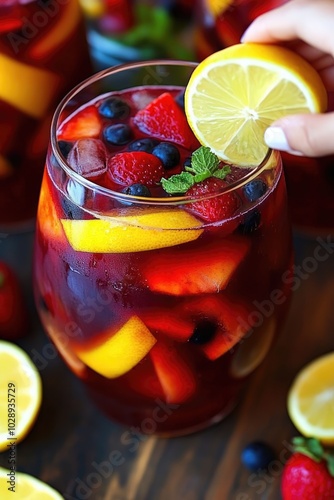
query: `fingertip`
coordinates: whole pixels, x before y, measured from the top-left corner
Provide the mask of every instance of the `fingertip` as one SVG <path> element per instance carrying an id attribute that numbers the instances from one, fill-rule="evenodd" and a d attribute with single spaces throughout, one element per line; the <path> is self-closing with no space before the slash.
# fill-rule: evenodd
<path id="1" fill-rule="evenodd" d="M 284 131 L 281 127 L 275 126 L 271 126 L 265 130 L 264 137 L 265 142 L 270 149 L 275 149 L 280 151 L 287 152 L 294 155 L 301 156 L 303 155 L 303 153 L 292 148 L 291 147 Z"/>

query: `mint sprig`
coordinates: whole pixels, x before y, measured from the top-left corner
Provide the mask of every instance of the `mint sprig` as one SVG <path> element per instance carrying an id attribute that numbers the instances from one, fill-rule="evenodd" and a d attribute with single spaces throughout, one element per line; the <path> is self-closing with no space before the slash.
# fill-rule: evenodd
<path id="1" fill-rule="evenodd" d="M 305 438 L 301 436 L 296 436 L 292 440 L 294 451 L 305 455 L 317 462 L 325 461 L 330 475 L 334 477 L 334 454 L 329 452 L 325 451 L 322 445 L 318 439 L 314 438 Z"/>
<path id="2" fill-rule="evenodd" d="M 185 171 L 172 176 L 168 179 L 162 178 L 161 183 L 164 190 L 169 194 L 184 194 L 195 184 L 203 181 L 211 177 L 215 177 L 223 180 L 230 172 L 231 168 L 226 165 L 220 168 L 220 159 L 211 151 L 209 147 L 202 146 L 193 152 L 191 158 L 191 165 L 185 167 Z"/>

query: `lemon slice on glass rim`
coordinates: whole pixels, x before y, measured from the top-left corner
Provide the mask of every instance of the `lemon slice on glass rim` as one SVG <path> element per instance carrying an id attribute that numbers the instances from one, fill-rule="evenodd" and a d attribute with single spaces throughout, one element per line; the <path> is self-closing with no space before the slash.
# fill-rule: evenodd
<path id="1" fill-rule="evenodd" d="M 210 55 L 197 66 L 191 76 L 185 91 L 185 110 L 189 124 L 200 143 L 208 147 L 221 159 L 240 166 L 256 166 L 264 159 L 268 149 L 264 141 L 264 132 L 274 121 L 286 115 L 293 114 L 324 112 L 327 106 L 327 92 L 319 75 L 313 67 L 299 55 L 284 47 L 255 43 L 234 45 Z"/>

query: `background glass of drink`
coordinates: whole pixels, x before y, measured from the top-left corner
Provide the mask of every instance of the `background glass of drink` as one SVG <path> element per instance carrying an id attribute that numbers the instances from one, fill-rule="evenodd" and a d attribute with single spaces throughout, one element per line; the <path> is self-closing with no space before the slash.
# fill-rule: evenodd
<path id="1" fill-rule="evenodd" d="M 3 0 L 0 4 L 0 229 L 1 236 L 0 247 L 0 258 L 15 268 L 23 284 L 29 283 L 34 223 L 47 146 L 52 115 L 60 99 L 77 83 L 91 74 L 91 69 L 82 14 L 77 0 Z"/>
<path id="2" fill-rule="evenodd" d="M 314 235 L 333 233 L 334 229 L 334 175 L 333 171 L 334 155 L 321 158 L 298 157 L 283 153 L 282 155 L 286 178 L 289 203 L 292 221 L 294 228 L 305 234 Z M 195 39 L 197 58 L 201 60 L 220 49 L 240 42 L 240 37 L 252 21 L 263 13 L 284 4 L 287 0 L 226 0 L 226 2 L 215 2 L 215 0 L 199 0 L 196 18 L 196 32 Z M 334 94 L 329 96 L 329 109 L 333 109 L 334 103 Z"/>
<path id="3" fill-rule="evenodd" d="M 160 94 L 169 93 L 169 113 L 183 116 L 182 94 L 196 64 L 172 61 L 156 61 L 119 66 L 97 74 L 70 93 L 57 109 L 54 117 L 38 211 L 34 266 L 36 303 L 44 327 L 70 369 L 82 380 L 94 400 L 112 418 L 126 425 L 152 425 L 148 431 L 170 436 L 192 432 L 219 421 L 232 410 L 248 377 L 264 359 L 282 326 L 289 303 L 289 271 L 291 264 L 291 237 L 287 209 L 285 184 L 279 153 L 269 151 L 262 164 L 253 169 L 232 167 L 226 179 L 227 185 L 212 195 L 187 197 L 164 196 L 160 186 L 151 187 L 152 197 L 137 197 L 124 193 L 125 185 L 111 180 L 107 165 L 116 155 L 131 151 L 139 139 L 152 139 L 152 134 L 143 133 L 139 117 Z M 221 217 L 211 222 L 196 212 L 196 205 L 225 202 L 227 196 L 239 201 L 232 216 Z M 171 172 L 179 171 L 197 146 L 184 124 L 184 134 L 175 143 L 181 159 Z M 106 141 L 106 128 L 114 126 L 131 128 L 131 138 L 119 146 Z M 169 139 L 159 137 L 164 116 L 157 111 L 153 117 L 158 128 L 152 131 L 155 144 Z M 117 117 L 105 117 L 109 102 L 117 102 Z M 261 189 L 257 196 L 249 195 L 256 187 Z M 145 152 L 152 161 L 153 153 Z"/>

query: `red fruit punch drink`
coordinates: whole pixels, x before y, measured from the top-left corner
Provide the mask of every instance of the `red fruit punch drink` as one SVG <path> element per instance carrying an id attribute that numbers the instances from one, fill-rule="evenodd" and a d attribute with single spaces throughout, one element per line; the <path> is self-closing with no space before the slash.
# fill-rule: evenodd
<path id="1" fill-rule="evenodd" d="M 39 203 L 34 265 L 36 303 L 45 329 L 69 367 L 85 384 L 96 403 L 112 418 L 124 424 L 137 427 L 140 432 L 171 436 L 192 432 L 219 421 L 235 406 L 244 383 L 264 359 L 282 326 L 289 300 L 289 285 L 291 281 L 291 238 L 287 212 L 285 185 L 279 153 L 269 152 L 261 165 L 252 169 L 225 165 L 206 148 L 200 147 L 187 122 L 183 106 L 184 88 L 196 64 L 173 61 L 160 61 L 119 66 L 96 75 L 73 92 L 60 104 L 54 118 L 48 155 Z M 210 163 L 213 175 L 197 182 L 183 194 L 180 182 L 186 172 L 207 168 Z M 68 105 L 73 113 L 68 116 Z"/>
<path id="2" fill-rule="evenodd" d="M 285 171 L 291 218 L 294 228 L 302 233 L 314 236 L 334 233 L 334 176 L 333 172 L 334 156 L 319 158 L 298 157 L 283 153 L 283 162 Z M 252 21 L 263 13 L 284 4 L 287 0 L 199 0 L 198 5 L 198 11 L 196 17 L 196 24 L 195 43 L 198 60 L 204 59 L 212 53 L 226 47 L 240 42 L 240 37 Z M 329 109 L 334 109 L 334 95 L 332 92 L 329 97 Z"/>
<path id="3" fill-rule="evenodd" d="M 81 10 L 77 0 L 6 0 L 0 2 L 0 189 L 0 227 L 14 230 L 35 217 L 47 146 L 52 115 L 60 99 L 75 85 L 90 74 L 90 64 Z"/>

